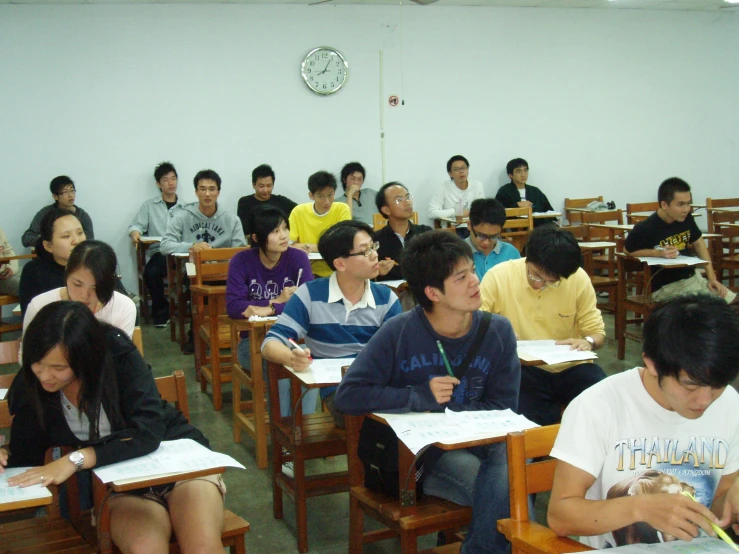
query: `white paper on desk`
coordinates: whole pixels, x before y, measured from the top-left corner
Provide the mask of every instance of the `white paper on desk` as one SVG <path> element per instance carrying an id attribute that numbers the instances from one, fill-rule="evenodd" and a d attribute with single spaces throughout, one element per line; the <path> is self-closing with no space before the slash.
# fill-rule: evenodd
<path id="1" fill-rule="evenodd" d="M 407 282 L 406 281 L 402 279 L 398 280 L 390 280 L 382 281 L 378 282 L 378 284 L 382 284 L 392 288 L 397 288 L 403 284 Z"/>
<path id="2" fill-rule="evenodd" d="M 351 365 L 355 358 L 327 358 L 325 359 L 318 359 L 313 361 L 308 369 L 312 374 L 316 384 L 331 383 L 339 383 L 341 380 L 341 367 Z"/>
<path id="3" fill-rule="evenodd" d="M 616 242 L 600 241 L 581 241 L 578 245 L 582 248 L 598 249 L 599 248 L 612 248 L 617 246 Z"/>
<path id="4" fill-rule="evenodd" d="M 195 264 L 191 262 L 186 262 L 185 266 L 186 270 L 186 273 L 188 277 L 195 277 L 196 275 L 196 271 Z"/>
<path id="5" fill-rule="evenodd" d="M 517 348 L 520 353 L 526 354 L 533 358 L 542 360 L 547 364 L 554 364 L 574 361 L 589 360 L 597 358 L 597 353 L 590 351 L 584 351 L 570 350 L 570 345 L 556 345 L 554 340 L 526 340 L 517 342 Z"/>
<path id="6" fill-rule="evenodd" d="M 0 388 L 0 400 L 4 400 L 6 396 L 9 389 L 4 389 Z"/>
<path id="7" fill-rule="evenodd" d="M 4 472 L 0 474 L 0 504 L 4 503 L 35 499 L 47 498 L 52 496 L 51 492 L 40 484 L 32 485 L 24 488 L 18 487 L 10 487 L 7 482 L 8 479 L 22 473 L 31 468 L 26 467 L 20 468 L 5 468 Z"/>
<path id="8" fill-rule="evenodd" d="M 542 212 L 533 212 L 532 216 L 537 216 L 541 217 L 545 216 L 558 217 L 562 215 L 562 214 L 563 213 L 551 210 L 550 211 Z"/>
<path id="9" fill-rule="evenodd" d="M 276 321 L 278 318 L 278 316 L 263 316 L 253 315 L 249 317 L 248 321 L 256 322 L 263 321 Z"/>
<path id="10" fill-rule="evenodd" d="M 685 265 L 697 265 L 706 264 L 707 262 L 697 257 L 691 256 L 678 255 L 677 257 L 671 259 L 659 257 L 638 257 L 639 261 L 645 262 L 650 266 L 662 266 Z"/>
<path id="11" fill-rule="evenodd" d="M 145 237 L 140 237 L 140 240 L 144 242 L 161 242 L 163 238 L 162 236 L 143 236 Z"/>
<path id="12" fill-rule="evenodd" d="M 178 253 L 173 253 L 172 256 L 181 258 L 188 257 L 190 256 L 189 252 L 176 252 Z"/>
<path id="13" fill-rule="evenodd" d="M 719 539 L 708 537 L 699 537 L 689 542 L 681 541 L 670 541 L 662 543 L 644 544 L 636 544 L 600 550 L 597 552 L 607 552 L 617 554 L 640 554 L 646 552 L 657 554 L 706 554 L 735 552 L 731 547 Z"/>
<path id="14" fill-rule="evenodd" d="M 227 455 L 211 451 L 198 443 L 190 439 L 181 439 L 172 441 L 164 441 L 156 451 L 148 455 L 122 462 L 94 469 L 95 474 L 105 483 L 124 479 L 143 478 L 169 473 L 202 470 L 224 466 L 245 469 L 239 462 Z"/>
<path id="15" fill-rule="evenodd" d="M 321 260 L 323 259 L 320 253 L 316 252 L 311 252 L 313 253 L 308 253 L 308 256 L 309 260 Z"/>

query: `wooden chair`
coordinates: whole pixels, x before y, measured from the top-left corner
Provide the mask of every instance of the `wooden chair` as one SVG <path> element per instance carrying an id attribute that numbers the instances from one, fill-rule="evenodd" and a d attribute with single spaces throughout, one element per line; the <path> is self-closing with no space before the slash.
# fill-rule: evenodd
<path id="1" fill-rule="evenodd" d="M 180 370 L 176 370 L 172 375 L 155 379 L 160 394 L 163 399 L 174 404 L 189 421 L 189 407 L 184 373 Z M 100 554 L 108 554 L 119 551 L 112 543 L 110 536 L 110 515 L 107 503 L 103 502 L 107 487 L 98 480 L 94 479 L 98 528 L 98 544 Z M 224 509 L 224 526 L 221 537 L 223 546 L 230 548 L 231 554 L 246 554 L 245 535 L 250 529 L 249 523 L 228 510 Z M 170 552 L 180 552 L 173 534 Z"/>
<path id="2" fill-rule="evenodd" d="M 739 218 L 739 198 L 730 198 L 720 199 L 706 198 L 707 224 L 707 229 L 709 233 L 716 233 L 715 226 L 714 215 L 722 213 L 715 210 L 728 209 L 731 211 L 723 212 L 725 214 L 735 212 L 733 219 L 731 215 L 729 215 L 719 219 L 720 221 L 727 222 L 727 220 L 732 220 L 729 222 L 735 222 L 735 218 Z"/>
<path id="3" fill-rule="evenodd" d="M 731 290 L 737 290 L 736 281 L 739 276 L 739 251 L 736 246 L 739 241 L 739 231 L 730 224 L 739 224 L 739 198 L 721 199 L 706 198 L 706 204 L 708 232 L 722 235 L 721 239 L 712 241 L 712 256 L 715 271 L 720 281 L 728 279 Z"/>
<path id="4" fill-rule="evenodd" d="M 616 239 L 623 238 L 626 234 L 623 232 L 618 233 L 610 230 L 594 227 L 590 227 L 590 224 L 605 224 L 612 223 L 618 225 L 623 224 L 623 214 L 621 209 L 608 211 L 590 212 L 581 213 L 582 223 L 587 226 L 586 236 L 588 241 L 597 241 L 610 240 L 612 236 Z M 592 268 L 594 273 L 606 277 L 611 280 L 616 279 L 616 269 L 615 250 L 611 248 L 602 251 L 592 253 Z"/>
<path id="5" fill-rule="evenodd" d="M 617 353 L 617 358 L 622 361 L 625 356 L 625 342 L 627 338 L 640 341 L 641 333 L 627 331 L 627 324 L 632 323 L 641 324 L 656 306 L 651 297 L 651 284 L 652 274 L 651 267 L 646 263 L 619 253 L 617 259 L 618 288 L 617 293 L 617 304 L 615 322 L 615 332 L 618 346 Z M 628 319 L 626 312 L 634 312 L 634 319 Z"/>
<path id="6" fill-rule="evenodd" d="M 179 341 L 182 350 L 187 341 L 187 335 L 185 329 L 186 324 L 191 320 L 190 314 L 187 306 L 190 299 L 190 292 L 185 286 L 185 276 L 183 272 L 188 256 L 166 255 L 167 271 L 167 297 L 169 302 L 170 324 L 170 337 L 173 342 Z"/>
<path id="7" fill-rule="evenodd" d="M 502 238 L 510 242 L 522 253 L 530 233 L 534 229 L 532 210 L 530 206 L 525 208 L 506 208 L 506 220 L 503 226 Z"/>
<path id="8" fill-rule="evenodd" d="M 149 303 L 151 300 L 151 295 L 146 283 L 144 273 L 146 262 L 146 252 L 152 243 L 148 242 L 137 242 L 135 246 L 137 266 L 137 276 L 140 301 L 140 312 L 144 322 L 149 322 L 150 316 L 150 308 Z"/>
<path id="9" fill-rule="evenodd" d="M 498 521 L 497 528 L 511 542 L 512 554 L 544 554 L 584 552 L 594 550 L 575 540 L 558 536 L 545 526 L 530 520 L 528 501 L 529 495 L 551 490 L 557 459 L 548 458 L 559 430 L 559 425 L 551 425 L 508 434 L 507 438 L 508 468 L 511 518 Z"/>
<path id="10" fill-rule="evenodd" d="M 654 202 L 632 203 L 626 204 L 626 219 L 627 224 L 635 224 L 647 218 L 643 215 L 633 215 L 648 212 L 656 212 L 659 208 L 659 202 L 653 201 Z"/>
<path id="11" fill-rule="evenodd" d="M 417 550 L 417 537 L 440 531 L 451 531 L 447 536 L 453 536 L 453 532 L 466 525 L 471 521 L 472 512 L 471 507 L 465 507 L 437 497 L 424 496 L 417 500 L 415 490 L 415 478 L 411 476 L 410 483 L 406 483 L 405 475 L 416 476 L 415 459 L 412 453 L 400 442 L 398 451 L 400 473 L 399 496 L 402 500 L 369 490 L 364 485 L 364 470 L 363 465 L 357 454 L 360 430 L 366 416 L 345 416 L 347 449 L 350 485 L 350 527 L 349 554 L 361 554 L 364 544 L 396 537 L 400 538 L 402 554 L 415 554 Z M 363 530 L 365 514 L 385 525 L 383 529 L 368 531 Z M 458 552 L 459 543 L 439 549 L 434 549 L 428 552 Z"/>
<path id="12" fill-rule="evenodd" d="M 134 329 L 132 337 L 132 341 L 143 358 L 144 354 L 143 340 L 141 328 L 137 325 Z"/>
<path id="13" fill-rule="evenodd" d="M 383 228 L 388 224 L 388 219 L 384 217 L 379 213 L 373 213 L 373 230 L 378 231 Z M 410 220 L 412 224 L 418 224 L 418 213 L 414 211 Z"/>
<path id="14" fill-rule="evenodd" d="M 193 333 L 195 341 L 195 367 L 200 373 L 201 392 L 206 392 L 208 383 L 212 384 L 214 409 L 219 412 L 222 408 L 222 384 L 232 382 L 231 367 L 233 359 L 233 351 L 227 355 L 221 355 L 221 349 L 231 349 L 231 336 L 229 319 L 226 314 L 225 297 L 226 290 L 225 283 L 227 278 L 229 262 L 235 254 L 246 249 L 245 247 L 211 249 L 195 252 L 195 276 L 194 283 L 191 287 L 193 323 Z"/>
<path id="15" fill-rule="evenodd" d="M 564 207 L 565 216 L 570 225 L 578 225 L 582 223 L 582 217 L 581 219 L 582 212 L 578 211 L 572 211 L 573 208 L 580 209 L 586 208 L 593 201 L 604 202 L 602 194 L 601 196 L 590 198 L 585 198 L 575 199 L 565 198 Z"/>

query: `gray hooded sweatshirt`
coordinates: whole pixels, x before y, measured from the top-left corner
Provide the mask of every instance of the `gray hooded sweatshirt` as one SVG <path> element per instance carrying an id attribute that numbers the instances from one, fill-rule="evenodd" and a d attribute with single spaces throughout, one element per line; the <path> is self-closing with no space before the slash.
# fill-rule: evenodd
<path id="1" fill-rule="evenodd" d="M 245 238 L 240 220 L 235 214 L 222 210 L 217 206 L 215 214 L 211 217 L 206 217 L 199 209 L 199 204 L 195 202 L 187 205 L 168 221 L 166 231 L 160 246 L 160 252 L 164 255 L 169 255 L 175 253 L 187 253 L 194 243 L 201 242 L 207 243 L 214 248 L 220 248 L 246 246 Z"/>

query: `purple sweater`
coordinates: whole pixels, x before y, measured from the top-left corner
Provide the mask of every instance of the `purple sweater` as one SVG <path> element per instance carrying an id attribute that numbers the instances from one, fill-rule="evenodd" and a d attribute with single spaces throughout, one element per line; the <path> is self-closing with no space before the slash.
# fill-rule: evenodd
<path id="1" fill-rule="evenodd" d="M 299 272 L 302 267 L 301 285 L 314 279 L 307 253 L 290 246 L 282 256 L 277 265 L 272 270 L 265 267 L 259 257 L 259 249 L 253 248 L 238 253 L 230 260 L 226 292 L 227 311 L 229 316 L 234 319 L 244 319 L 243 313 L 250 305 L 264 307 L 269 305 L 269 300 L 278 297 L 286 286 L 296 286 Z M 275 310 L 277 315 L 281 314 L 284 308 L 285 303 L 274 303 Z"/>

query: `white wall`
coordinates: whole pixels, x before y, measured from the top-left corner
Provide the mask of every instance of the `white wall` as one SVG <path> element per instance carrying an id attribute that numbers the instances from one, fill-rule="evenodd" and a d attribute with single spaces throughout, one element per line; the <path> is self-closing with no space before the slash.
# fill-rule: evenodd
<path id="1" fill-rule="evenodd" d="M 250 170 L 259 163 L 271 163 L 277 174 L 277 192 L 307 201 L 306 176 L 320 168 L 338 172 L 344 163 L 357 158 L 368 168 L 367 185 L 377 187 L 382 182 L 381 110 L 385 119 L 385 178 L 404 181 L 416 197 L 416 209 L 423 214 L 433 188 L 445 177 L 445 161 L 458 152 L 471 159 L 471 177 L 482 181 L 491 197 L 505 180 L 504 164 L 511 157 L 524 156 L 531 165 L 530 182 L 543 188 L 556 208 L 566 197 L 601 194 L 618 202 L 653 200 L 659 181 L 676 174 L 692 183 L 696 199 L 734 195 L 739 124 L 734 93 L 739 87 L 737 17 L 729 14 L 619 10 L 568 10 L 394 6 L 153 5 L 0 6 L 0 126 L 3 146 L 2 225 L 20 251 L 20 236 L 37 209 L 49 202 L 48 181 L 57 174 L 68 174 L 78 183 L 77 203 L 92 214 L 97 237 L 111 243 L 119 254 L 126 284 L 134 289 L 134 257 L 124 230 L 143 199 L 156 193 L 151 174 L 157 162 L 170 159 L 179 169 L 181 196 L 193 201 L 192 177 L 199 168 L 215 168 L 224 179 L 221 206 L 234 211 L 238 197 L 250 193 Z M 316 45 L 337 46 L 351 64 L 348 84 L 336 96 L 319 97 L 307 91 L 298 73 L 303 54 Z M 388 94 L 399 94 L 405 106 L 385 108 Z M 384 72 L 380 80 L 380 50 L 384 51 Z"/>

